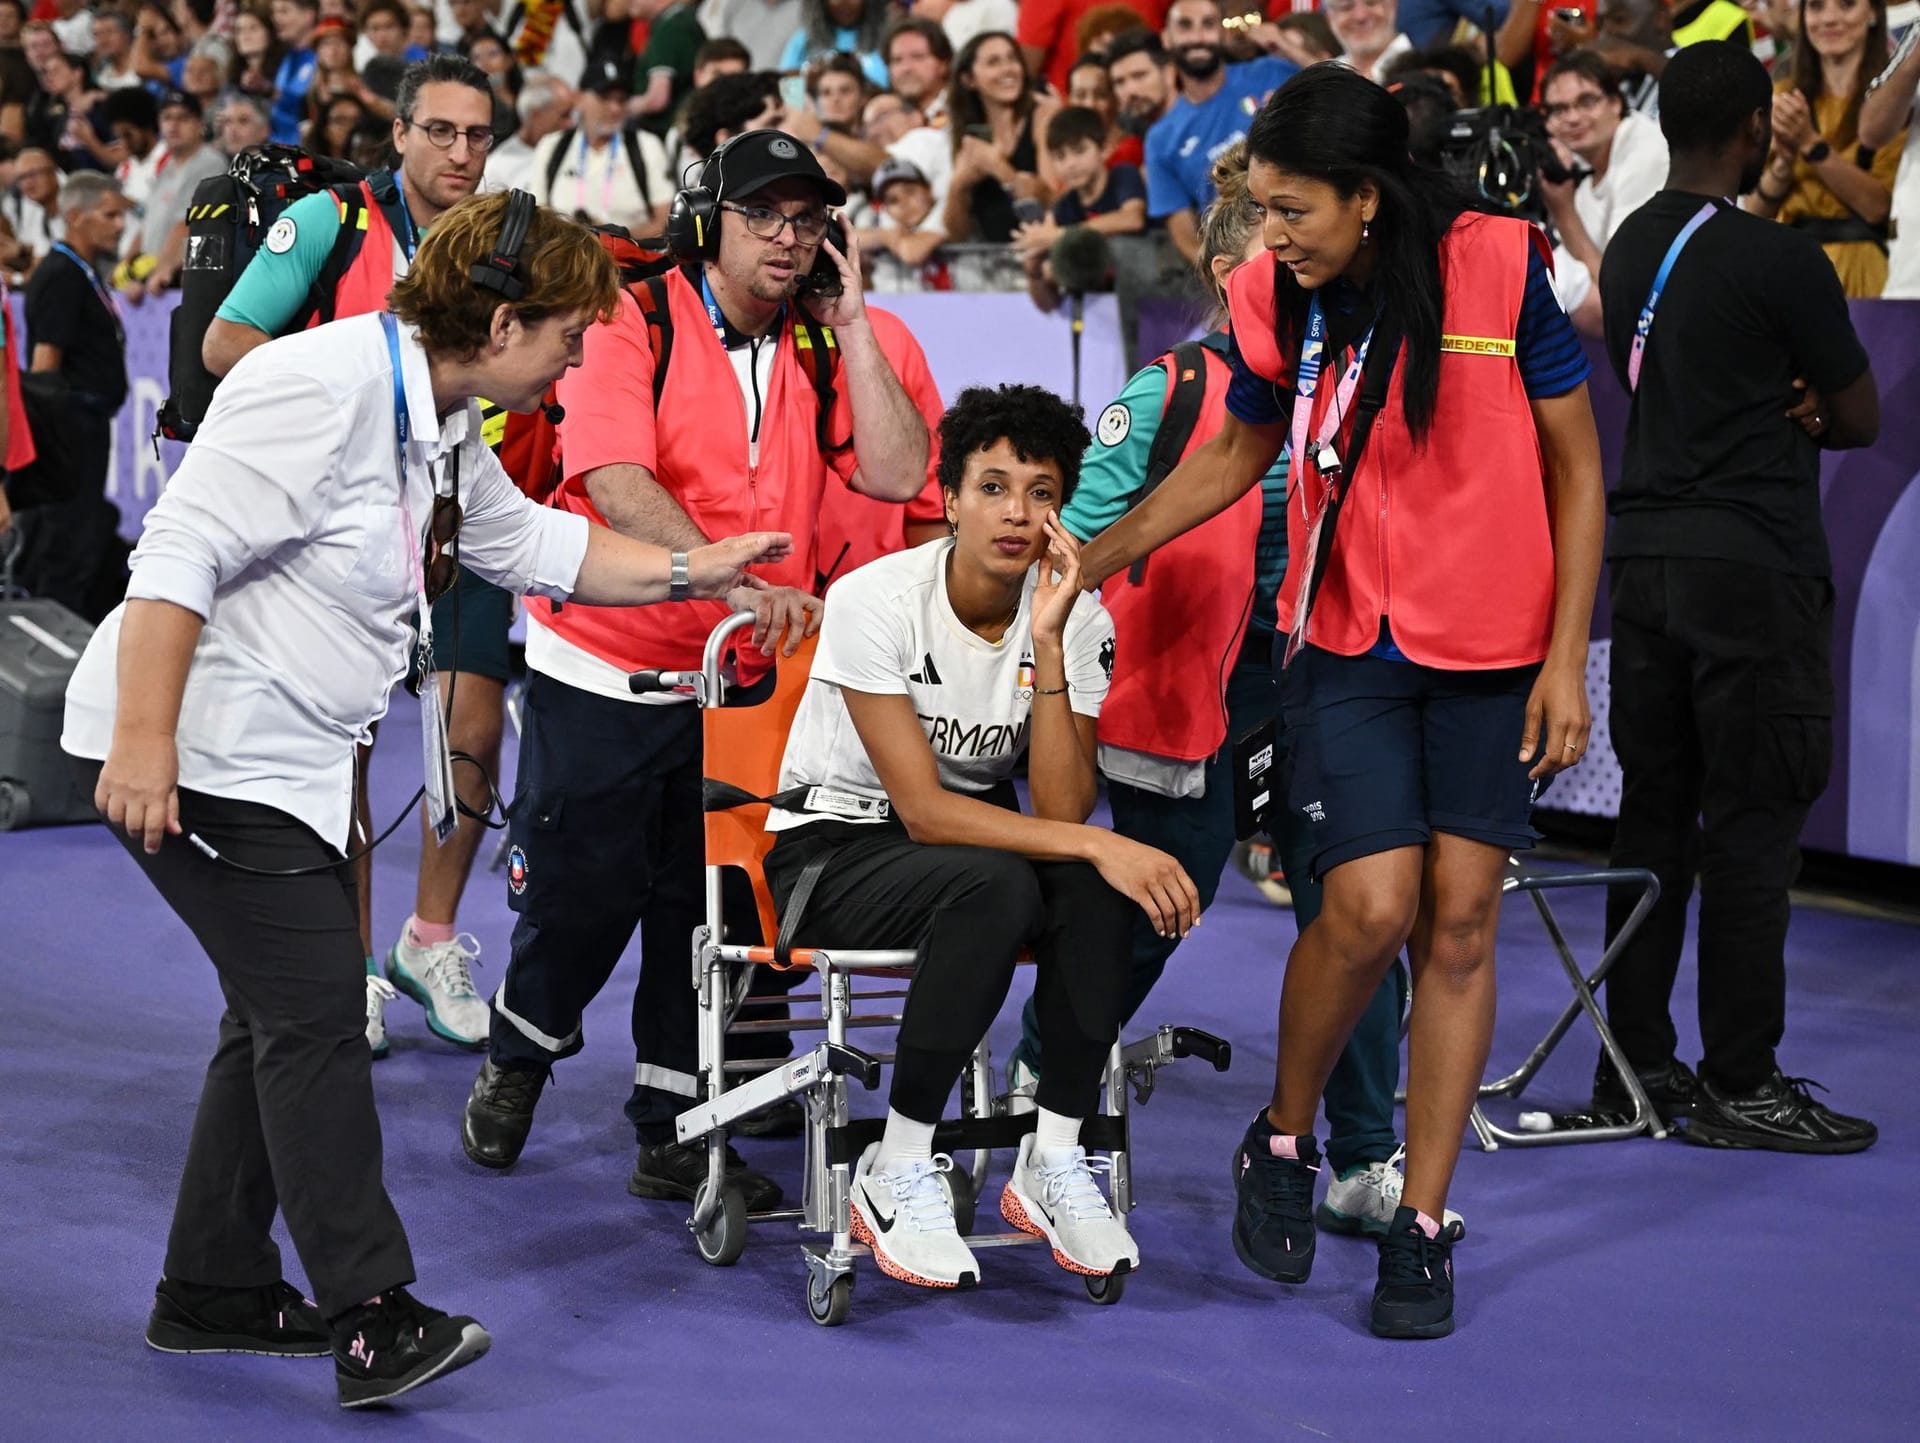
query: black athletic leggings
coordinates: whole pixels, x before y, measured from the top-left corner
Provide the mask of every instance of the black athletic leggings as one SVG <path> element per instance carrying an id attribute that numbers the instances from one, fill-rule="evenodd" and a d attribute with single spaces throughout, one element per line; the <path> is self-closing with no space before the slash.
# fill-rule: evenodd
<path id="1" fill-rule="evenodd" d="M 1097 1111 L 1100 1077 L 1127 1000 L 1134 903 L 1111 888 L 1091 864 L 1035 862 L 994 848 L 916 844 L 898 824 L 859 824 L 825 821 L 782 832 L 764 866 L 776 900 L 783 907 L 803 866 L 824 850 L 832 856 L 806 906 L 796 940 L 806 946 L 918 950 L 921 958 L 902 1013 L 890 1099 L 893 1110 L 922 1123 L 939 1122 L 951 1093 L 1007 996 L 1019 952 L 1030 948 L 1036 961 L 1035 1003 L 1046 1068 L 1038 1086 L 1037 1105 L 1065 1116 L 1085 1117 Z"/>

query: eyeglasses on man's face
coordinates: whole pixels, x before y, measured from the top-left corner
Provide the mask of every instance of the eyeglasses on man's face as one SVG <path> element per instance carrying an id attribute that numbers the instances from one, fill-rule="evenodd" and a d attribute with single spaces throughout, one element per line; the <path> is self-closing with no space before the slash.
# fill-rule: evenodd
<path id="1" fill-rule="evenodd" d="M 1567 118 L 1570 114 L 1593 115 L 1607 97 L 1597 89 L 1582 93 L 1569 102 L 1543 105 L 1541 113 L 1549 123 Z"/>
<path id="2" fill-rule="evenodd" d="M 464 130 L 445 120 L 418 122 L 409 118 L 406 123 L 410 127 L 423 131 L 431 145 L 440 150 L 450 150 L 457 139 L 464 137 L 471 152 L 478 154 L 488 152 L 495 145 L 496 136 L 491 127 L 471 127 Z"/>
<path id="3" fill-rule="evenodd" d="M 825 237 L 830 219 L 825 211 L 816 209 L 790 215 L 763 206 L 747 206 L 724 201 L 720 208 L 741 216 L 750 234 L 761 239 L 776 239 L 787 225 L 792 224 L 797 243 L 808 245 L 817 244 Z"/>

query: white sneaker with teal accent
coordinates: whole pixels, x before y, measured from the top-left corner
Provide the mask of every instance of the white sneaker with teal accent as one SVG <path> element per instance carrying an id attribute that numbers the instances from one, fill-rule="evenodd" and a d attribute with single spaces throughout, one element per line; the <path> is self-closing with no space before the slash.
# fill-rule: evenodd
<path id="1" fill-rule="evenodd" d="M 1050 1243 L 1056 1263 L 1072 1273 L 1098 1277 L 1131 1272 L 1139 1268 L 1139 1249 L 1124 1224 L 1116 1217 L 1093 1175 L 1112 1166 L 1108 1159 L 1089 1160 L 1084 1148 L 1076 1147 L 1063 1157 L 1045 1161 L 1037 1156 L 1034 1133 L 1023 1137 L 1013 1173 L 1002 1194 L 1001 1213 L 1010 1225 Z"/>
<path id="2" fill-rule="evenodd" d="M 1406 1150 L 1401 1146 L 1389 1159 L 1358 1165 L 1335 1175 L 1314 1218 L 1320 1228 L 1347 1235 L 1385 1238 L 1401 1200 L 1404 1178 L 1401 1170 Z M 1442 1221 L 1442 1228 L 1456 1240 L 1465 1236 L 1464 1220 L 1458 1212 L 1448 1209 Z"/>
<path id="3" fill-rule="evenodd" d="M 869 1246 L 879 1267 L 889 1276 L 917 1286 L 948 1289 L 975 1286 L 981 1274 L 978 1263 L 958 1232 L 949 1192 L 939 1174 L 953 1170 L 952 1158 L 944 1154 L 879 1172 L 875 1167 L 879 1143 L 867 1147 L 854 1171 L 851 1201 L 851 1229 L 853 1237 Z"/>
<path id="4" fill-rule="evenodd" d="M 395 989 L 383 978 L 370 971 L 366 978 L 366 1035 L 372 1056 L 376 1060 L 386 1057 L 390 1050 L 384 1019 L 384 1004 L 396 997 Z"/>
<path id="5" fill-rule="evenodd" d="M 474 1051 L 486 1046 L 490 1028 L 490 1007 L 474 986 L 469 966 L 480 956 L 480 945 L 471 934 L 461 933 L 448 942 L 416 946 L 411 944 L 404 933 L 389 953 L 386 971 L 391 983 L 426 1008 L 428 1027 L 439 1037 Z"/>

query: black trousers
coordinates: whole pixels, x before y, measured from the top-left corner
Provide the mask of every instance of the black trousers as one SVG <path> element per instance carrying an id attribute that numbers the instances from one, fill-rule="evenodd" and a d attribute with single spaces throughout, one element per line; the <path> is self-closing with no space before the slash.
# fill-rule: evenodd
<path id="1" fill-rule="evenodd" d="M 1623 769 L 1623 791 L 1611 865 L 1650 868 L 1661 880 L 1662 898 L 1606 982 L 1609 1021 L 1635 1069 L 1654 1069 L 1673 1057 L 1677 1039 L 1668 1006 L 1682 950 L 1689 898 L 1697 875 L 1701 894 L 1698 934 L 1699 1016 L 1705 1075 L 1726 1090 L 1749 1091 L 1770 1077 L 1785 1023 L 1784 950 L 1802 826 L 1830 774 L 1833 730 L 1832 621 L 1834 591 L 1829 581 L 1732 562 L 1646 558 L 1617 561 L 1612 568 L 1611 733 Z M 1635 898 L 1616 889 L 1607 908 L 1609 941 L 1623 924 Z"/>
<path id="2" fill-rule="evenodd" d="M 153 857 L 115 828 L 116 835 L 213 961 L 227 1005 L 196 1113 L 163 1267 L 168 1278 L 211 1286 L 250 1287 L 280 1279 L 284 1269 L 270 1230 L 277 1209 L 283 1215 L 318 1305 L 329 1318 L 416 1276 L 406 1236 L 382 1181 L 382 1147 L 365 1032 L 365 968 L 350 866 L 289 878 L 254 877 L 205 858 L 182 837 L 168 837 Z M 182 832 L 198 834 L 223 855 L 250 866 L 277 870 L 340 862 L 340 855 L 303 824 L 274 808 L 181 790 Z M 91 795 L 101 766 L 76 763 L 82 786 Z"/>
<path id="3" fill-rule="evenodd" d="M 582 1013 L 609 978 L 638 927 L 643 963 L 631 1013 L 637 1077 L 626 1110 L 643 1144 L 672 1141 L 674 1116 L 697 1095 L 697 1012 L 691 965 L 692 932 L 703 919 L 702 729 L 698 709 L 690 705 L 646 705 L 600 697 L 535 672 L 527 688 L 511 833 L 510 905 L 518 915 L 506 977 L 495 999 L 489 1050 L 497 1066 L 545 1069 L 583 1047 Z"/>
<path id="4" fill-rule="evenodd" d="M 1129 1000 L 1134 903 L 1110 888 L 1090 864 L 1037 862 L 990 848 L 915 844 L 899 826 L 822 823 L 782 832 L 766 863 L 767 880 L 783 909 L 801 868 L 823 850 L 832 856 L 803 913 L 796 940 L 807 946 L 920 950 L 920 962 L 902 1013 L 890 1099 L 893 1109 L 919 1122 L 938 1122 L 955 1085 L 1007 996 L 1021 948 L 1031 948 L 1036 959 L 1035 1013 L 1046 1066 L 1038 1086 L 1037 1105 L 1066 1116 L 1085 1117 L 1097 1111 L 1100 1076 Z"/>

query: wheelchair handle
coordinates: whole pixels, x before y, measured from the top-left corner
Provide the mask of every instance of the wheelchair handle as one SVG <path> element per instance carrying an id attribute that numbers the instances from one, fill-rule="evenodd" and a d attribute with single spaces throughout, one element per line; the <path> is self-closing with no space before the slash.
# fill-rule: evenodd
<path id="1" fill-rule="evenodd" d="M 1172 1034 L 1170 1050 L 1174 1058 L 1196 1057 L 1209 1063 L 1218 1074 L 1230 1070 L 1232 1050 L 1230 1041 L 1199 1029 L 1184 1027 L 1175 1027 Z"/>
<path id="2" fill-rule="evenodd" d="M 646 694 L 692 688 L 701 674 L 697 672 L 645 669 L 631 672 L 627 679 L 630 692 L 637 694 Z"/>

